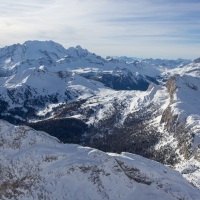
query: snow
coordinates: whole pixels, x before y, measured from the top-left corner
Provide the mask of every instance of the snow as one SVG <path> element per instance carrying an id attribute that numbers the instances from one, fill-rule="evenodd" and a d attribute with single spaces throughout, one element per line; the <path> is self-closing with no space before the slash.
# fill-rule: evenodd
<path id="1" fill-rule="evenodd" d="M 200 198 L 200 192 L 186 181 L 179 173 L 161 164 L 130 153 L 115 154 L 107 153 L 94 149 L 71 144 L 62 144 L 56 139 L 43 132 L 38 132 L 28 127 L 22 126 L 18 127 L 10 124 L 4 121 L 0 121 L 0 131 L 1 145 L 0 161 L 5 160 L 1 162 L 2 172 L 0 179 L 0 184 L 13 183 L 19 181 L 14 191 L 21 191 L 16 198 L 21 199 L 36 199 L 40 196 L 49 199 L 92 199 L 108 199 L 113 200 L 120 199 L 129 200 L 134 198 L 142 200 L 147 198 L 151 200 L 160 199 L 168 200 L 179 199 L 187 199 L 196 200 Z M 15 199 L 13 188 L 7 185 L 7 190 L 1 190 L 1 198 L 8 199 L 6 195 L 10 194 L 11 199 Z M 6 173 L 13 173 L 11 178 L 6 177 Z"/>
<path id="2" fill-rule="evenodd" d="M 45 109 L 41 110 L 39 110 L 36 114 L 39 116 L 44 116 L 48 113 L 53 111 L 54 109 L 55 108 L 56 108 L 62 104 L 60 103 L 56 103 L 58 104 L 48 104 L 48 105 Z"/>
<path id="3" fill-rule="evenodd" d="M 176 170 L 180 171 L 181 174 L 182 172 L 183 177 L 184 177 L 190 182 L 197 187 L 200 188 L 200 167 L 199 160 L 198 160 L 193 157 L 191 158 L 190 159 L 180 163 L 176 165 Z"/>
<path id="4" fill-rule="evenodd" d="M 179 74 L 175 76 L 175 83 L 177 87 L 176 93 L 174 95 L 174 100 L 172 104 L 170 106 L 172 109 L 172 114 L 175 115 L 177 114 L 180 122 L 185 122 L 186 125 L 185 125 L 187 129 L 191 130 L 195 135 L 199 137 L 200 111 L 200 95 L 199 91 L 200 83 L 200 75 L 199 73 L 200 65 L 198 64 L 193 65 L 190 65 L 179 71 Z M 194 143 L 196 143 L 195 140 Z"/>
<path id="5" fill-rule="evenodd" d="M 107 88 L 102 84 L 96 81 L 88 80 L 80 75 L 92 73 L 99 75 L 107 73 L 117 76 L 119 75 L 126 76 L 132 72 L 135 83 L 141 77 L 149 76 L 154 77 L 168 77 L 179 73 L 178 88 L 177 92 L 174 96 L 175 103 L 170 106 L 174 115 L 178 114 L 181 121 L 193 115 L 199 116 L 199 112 L 200 108 L 198 103 L 200 99 L 199 92 L 188 88 L 194 87 L 200 85 L 199 78 L 200 73 L 199 64 L 187 64 L 192 61 L 180 59 L 176 60 L 146 59 L 135 62 L 128 63 L 122 59 L 105 59 L 79 46 L 73 47 L 66 49 L 60 45 L 52 41 L 28 41 L 23 44 L 18 44 L 0 49 L 0 65 L 2 70 L 10 75 L 4 77 L 0 77 L 0 81 L 1 85 L 0 89 L 3 97 L 7 102 L 12 102 L 6 93 L 6 89 L 10 90 L 14 89 L 21 93 L 31 87 L 32 96 L 58 96 L 58 104 L 66 102 L 65 92 L 68 91 L 70 94 L 71 101 L 91 98 L 85 105 L 86 108 L 91 103 L 90 107 L 96 107 L 100 102 L 104 108 L 97 111 L 96 116 L 99 120 L 104 118 L 108 113 L 114 109 L 112 104 L 115 100 L 124 105 L 123 116 L 120 122 L 122 124 L 128 114 L 136 111 L 152 103 L 160 106 L 160 112 L 164 111 L 169 104 L 169 97 L 166 90 L 162 85 L 160 86 L 152 85 L 147 92 L 134 91 L 126 92 L 122 91 L 120 92 Z M 38 107 L 38 115 L 41 116 L 53 111 L 51 105 L 55 104 L 51 102 L 42 109 Z M 161 118 L 161 114 L 153 121 L 158 124 Z M 94 117 L 88 120 L 88 123 L 92 123 L 95 121 Z M 22 106 L 10 103 L 10 107 Z M 25 100 L 20 98 L 19 103 Z M 61 73 L 61 78 L 57 73 Z"/>
<path id="6" fill-rule="evenodd" d="M 185 60 L 180 59 L 176 60 L 146 59 L 126 63 L 126 58 L 122 59 L 114 58 L 105 59 L 78 46 L 67 49 L 52 41 L 28 41 L 23 44 L 17 44 L 0 49 L 0 84 L 1 100 L 8 102 L 8 109 L 18 108 L 27 113 L 28 109 L 24 109 L 24 101 L 38 99 L 45 96 L 44 106 L 35 106 L 37 116 L 45 118 L 49 117 L 53 118 L 55 109 L 65 105 L 65 103 L 74 102 L 85 100 L 80 107 L 81 113 L 75 112 L 71 114 L 66 114 L 66 117 L 72 117 L 85 120 L 88 125 L 94 125 L 117 112 L 120 116 L 117 123 L 113 126 L 122 126 L 128 115 L 146 108 L 152 104 L 156 108 L 151 108 L 154 115 L 157 110 L 158 113 L 147 122 L 163 135 L 154 149 L 158 150 L 165 145 L 170 145 L 176 152 L 181 160 L 180 165 L 174 166 L 179 172 L 184 172 L 183 176 L 200 188 L 199 166 L 199 162 L 193 154 L 188 161 L 183 161 L 185 160 L 178 148 L 178 142 L 173 133 L 166 131 L 165 124 L 160 124 L 164 112 L 167 108 L 171 108 L 171 114 L 178 117 L 178 122 L 184 126 L 184 128 L 194 136 L 190 150 L 198 155 L 198 150 L 200 142 L 200 68 L 200 64 Z M 85 78 L 82 76 L 93 74 L 100 77 L 103 74 L 126 77 L 131 74 L 132 79 L 136 82 L 141 78 L 147 81 L 147 76 L 155 78 L 159 81 L 159 85 L 151 84 L 147 91 L 116 91 L 107 87 L 100 82 Z M 147 194 L 157 195 L 157 193 L 152 193 L 148 186 L 140 187 L 130 183 L 135 196 L 145 198 Z M 171 76 L 175 76 L 175 81 L 176 89 L 172 100 L 165 86 L 166 81 Z M 115 190 L 110 189 L 113 198 L 117 199 L 119 194 L 123 199 L 128 198 L 133 193 L 128 193 L 125 186 L 123 194 Z M 73 183 L 84 189 L 84 186 L 79 184 L 72 175 L 69 179 Z M 85 119 L 84 112 L 91 109 L 95 112 Z M 105 153 L 110 159 L 114 157 L 125 158 L 126 155 L 113 155 Z M 45 150 L 45 144 L 37 147 L 47 153 L 49 147 Z M 80 188 L 67 188 L 77 194 Z M 1 116 L 9 116 L 10 112 L 4 111 Z M 113 183 L 106 179 L 106 188 Z M 141 194 L 142 189 L 148 191 L 143 197 Z M 70 199 L 77 199 L 69 191 Z M 57 102 L 52 102 L 50 97 L 56 97 Z M 82 180 L 80 169 L 77 176 Z M 16 119 L 22 119 L 19 115 L 14 115 Z M 100 199 L 106 198 L 106 191 Z M 85 193 L 79 193 L 79 197 L 86 195 Z M 60 154 L 67 156 L 63 152 L 63 146 Z M 57 172 L 56 176 L 61 176 L 65 171 L 60 174 Z M 87 160 L 92 161 L 87 156 L 83 158 Z M 62 189 L 62 180 L 60 184 L 56 182 Z M 126 160 L 131 159 L 130 156 L 126 156 Z M 66 163 L 61 160 L 59 162 L 65 165 Z M 75 151 L 80 148 L 76 147 L 72 150 Z M 50 191 L 54 187 L 48 186 Z M 91 151 L 91 155 L 93 154 L 91 149 L 85 151 Z M 114 178 L 120 183 L 120 179 Z M 83 181 L 88 182 L 87 177 Z M 94 194 L 91 188 L 90 193 Z M 48 171 L 50 174 L 55 172 Z M 36 149 L 32 149 L 37 153 Z M 86 188 L 90 188 L 88 184 Z"/>

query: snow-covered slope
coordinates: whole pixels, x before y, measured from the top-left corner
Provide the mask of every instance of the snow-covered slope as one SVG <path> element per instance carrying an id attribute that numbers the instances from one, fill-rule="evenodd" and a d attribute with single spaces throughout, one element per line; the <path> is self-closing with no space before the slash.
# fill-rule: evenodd
<path id="1" fill-rule="evenodd" d="M 64 71 L 69 70 L 67 71 L 75 72 L 85 77 L 90 79 L 97 80 L 110 87 L 116 89 L 129 89 L 146 90 L 148 86 L 149 82 L 153 81 L 153 79 L 160 74 L 160 71 L 153 66 L 147 70 L 145 69 L 150 66 L 148 64 L 135 62 L 133 63 L 126 63 L 125 61 L 117 59 L 105 59 L 78 46 L 74 48 L 65 49 L 60 45 L 51 41 L 39 42 L 41 41 L 28 41 L 23 44 L 17 44 L 0 49 L 0 75 L 3 77 L 12 75 L 16 73 L 20 73 L 25 70 L 31 68 L 41 69 L 53 72 Z M 147 85 L 140 88 L 140 83 L 146 84 Z M 117 86 L 116 79 L 118 79 L 118 84 Z M 126 80 L 128 77 L 129 81 Z"/>
<path id="2" fill-rule="evenodd" d="M 67 53 L 66 49 L 59 44 L 52 41 L 46 41 L 42 42 L 38 41 L 27 41 L 23 44 L 16 44 L 2 48 L 0 50 L 0 61 L 1 65 L 9 66 L 9 65 L 18 63 L 25 60 L 38 60 L 42 58 L 51 59 L 52 61 L 56 61 L 60 58 L 64 57 Z"/>
<path id="3" fill-rule="evenodd" d="M 168 145 L 175 150 L 177 156 L 179 160 L 175 167 L 178 170 L 189 180 L 196 186 L 200 187 L 200 164 L 199 160 L 200 152 L 199 148 L 200 146 L 200 109 L 199 105 L 200 99 L 200 94 L 199 90 L 200 86 L 200 63 L 193 63 L 183 68 L 176 68 L 167 72 L 171 77 L 168 81 L 166 85 L 169 94 L 170 100 L 168 105 L 162 115 L 161 121 L 168 133 L 168 141 L 164 141 L 162 140 L 159 142 L 161 146 Z"/>
<path id="4" fill-rule="evenodd" d="M 153 64 L 145 61 L 128 63 L 122 60 L 110 58 L 111 59 L 105 59 L 78 46 L 73 48 L 66 49 L 59 44 L 52 41 L 28 41 L 23 44 L 17 44 L 0 49 L 0 88 L 1 94 L 0 99 L 1 103 L 0 108 L 2 116 L 9 120 L 14 117 L 22 120 L 31 118 L 30 112 L 35 115 L 48 108 L 57 107 L 64 103 L 72 101 L 77 101 L 77 99 L 85 99 L 97 94 L 101 89 L 106 87 L 110 88 L 110 93 L 112 93 L 112 89 L 119 90 L 139 90 L 146 91 L 150 83 L 159 84 L 157 79 L 163 71 L 165 66 L 157 65 L 157 61 Z M 15 121 L 15 119 L 10 121 Z"/>
<path id="5" fill-rule="evenodd" d="M 49 107 L 51 112 L 51 107 L 58 107 L 68 102 L 77 101 L 77 99 L 85 99 L 96 94 L 102 88 L 109 87 L 112 93 L 112 88 L 119 90 L 125 89 L 130 90 L 134 89 L 141 90 L 146 90 L 150 82 L 158 83 L 154 78 L 161 72 L 153 66 L 149 73 L 146 65 L 134 63 L 128 65 L 126 62 L 112 59 L 108 60 L 87 51 L 79 46 L 66 49 L 60 45 L 52 41 L 47 41 L 43 42 L 37 41 L 28 41 L 23 44 L 17 44 L 0 49 L 0 88 L 1 94 L 0 98 L 1 104 L 0 103 L 1 116 L 8 120 L 15 122 L 18 120 L 26 120 L 46 112 L 39 112 L 45 110 Z"/>
<path id="6" fill-rule="evenodd" d="M 95 149 L 69 144 L 62 144 L 56 139 L 43 132 L 38 132 L 28 127 L 22 126 L 18 127 L 10 124 L 4 121 L 0 121 L 0 168 L 1 172 L 0 177 L 0 197 L 2 200 L 11 199 L 64 199 L 73 200 L 77 199 L 88 200 L 100 200 L 105 199 L 114 200 L 119 199 L 128 200 L 133 199 L 148 200 L 172 200 L 179 199 L 196 200 L 200 199 L 200 192 L 190 184 L 177 172 L 161 164 L 130 153 L 115 154 L 111 153 L 105 153 Z"/>
<path id="7" fill-rule="evenodd" d="M 56 104 L 58 106 L 61 104 L 78 99 L 85 98 L 92 96 L 102 88 L 105 88 L 105 86 L 98 82 L 86 79 L 74 73 L 65 71 L 61 72 L 51 72 L 40 69 L 32 68 L 28 68 L 20 73 L 16 73 L 10 76 L 0 78 L 1 86 L 0 85 L 1 97 L 1 116 L 8 116 L 12 113 L 17 117 L 26 119 L 27 116 L 30 110 L 34 111 L 35 114 L 41 110 L 52 104 Z"/>

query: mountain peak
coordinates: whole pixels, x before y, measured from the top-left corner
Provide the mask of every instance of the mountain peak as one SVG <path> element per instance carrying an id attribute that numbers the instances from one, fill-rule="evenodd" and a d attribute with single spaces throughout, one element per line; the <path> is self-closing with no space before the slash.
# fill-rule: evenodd
<path id="1" fill-rule="evenodd" d="M 88 53 L 90 52 L 86 49 L 84 49 L 79 45 L 78 44 L 75 48 L 77 49 L 79 53 L 89 54 Z"/>
<path id="2" fill-rule="evenodd" d="M 85 56 L 89 54 L 89 51 L 87 49 L 83 49 L 80 45 L 77 45 L 74 49 L 74 47 L 67 48 L 69 49 L 67 50 L 69 55 L 73 56 L 74 57 Z"/>
<path id="3" fill-rule="evenodd" d="M 46 41 L 30 40 L 28 41 L 27 41 L 22 44 L 16 44 L 2 48 L 0 50 L 0 54 L 1 60 L 0 58 L 0 63 L 5 63 L 8 58 L 12 61 L 13 65 L 24 60 L 37 60 L 42 58 L 49 59 L 54 61 L 59 59 L 67 55 L 66 50 L 63 46 L 55 42 L 51 41 Z"/>
<path id="4" fill-rule="evenodd" d="M 34 40 L 29 40 L 25 42 L 24 41 L 23 46 L 25 46 L 27 48 L 31 48 L 35 51 L 44 51 L 42 50 L 51 51 L 63 51 L 63 52 L 67 50 L 62 46 L 62 45 L 51 40 L 42 41 Z"/>
<path id="5" fill-rule="evenodd" d="M 83 50 L 83 48 L 79 45 L 78 44 L 75 48 L 79 50 Z"/>

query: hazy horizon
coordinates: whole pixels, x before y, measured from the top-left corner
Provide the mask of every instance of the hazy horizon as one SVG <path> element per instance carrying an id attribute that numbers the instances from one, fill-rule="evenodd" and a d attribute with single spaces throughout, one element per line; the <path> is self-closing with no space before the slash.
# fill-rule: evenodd
<path id="1" fill-rule="evenodd" d="M 29 0 L 23 0 L 19 3 L 12 0 L 7 0 L 6 3 L 0 3 L 0 20 L 1 32 L 0 47 L 7 46 L 16 43 L 22 43 L 28 40 L 52 40 L 63 45 L 66 48 L 73 46 L 80 45 L 88 50 L 104 57 L 109 56 L 120 56 L 148 58 L 161 58 L 170 59 L 185 58 L 194 59 L 200 56 L 199 52 L 200 48 L 200 2 L 197 0 L 182 0 L 181 2 L 177 0 L 143 0 L 142 2 L 134 0 L 103 0 L 99 2 L 90 0 L 83 1 L 79 0 L 70 1 L 66 0 L 45 0 L 41 1 L 37 0 L 33 2 Z"/>

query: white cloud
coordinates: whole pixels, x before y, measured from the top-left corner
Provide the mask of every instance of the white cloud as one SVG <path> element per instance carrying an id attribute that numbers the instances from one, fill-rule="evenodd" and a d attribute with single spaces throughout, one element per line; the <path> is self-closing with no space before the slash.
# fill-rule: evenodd
<path id="1" fill-rule="evenodd" d="M 22 0 L 17 3 L 13 0 L 8 0 L 4 3 L 0 0 L 0 25 L 1 29 L 0 46 L 36 39 L 41 40 L 54 40 L 62 44 L 66 47 L 73 46 L 79 44 L 88 49 L 102 55 L 118 55 L 166 57 L 196 57 L 197 52 L 200 47 L 200 42 L 197 36 L 193 38 L 193 34 L 200 35 L 199 17 L 195 17 L 200 10 L 200 3 L 175 3 L 172 1 L 162 1 L 162 3 L 157 3 L 160 1 L 146 0 L 141 1 L 131 0 L 103 0 L 99 1 L 89 0 L 42 0 L 44 1 L 37 0 L 33 1 L 27 0 Z"/>

